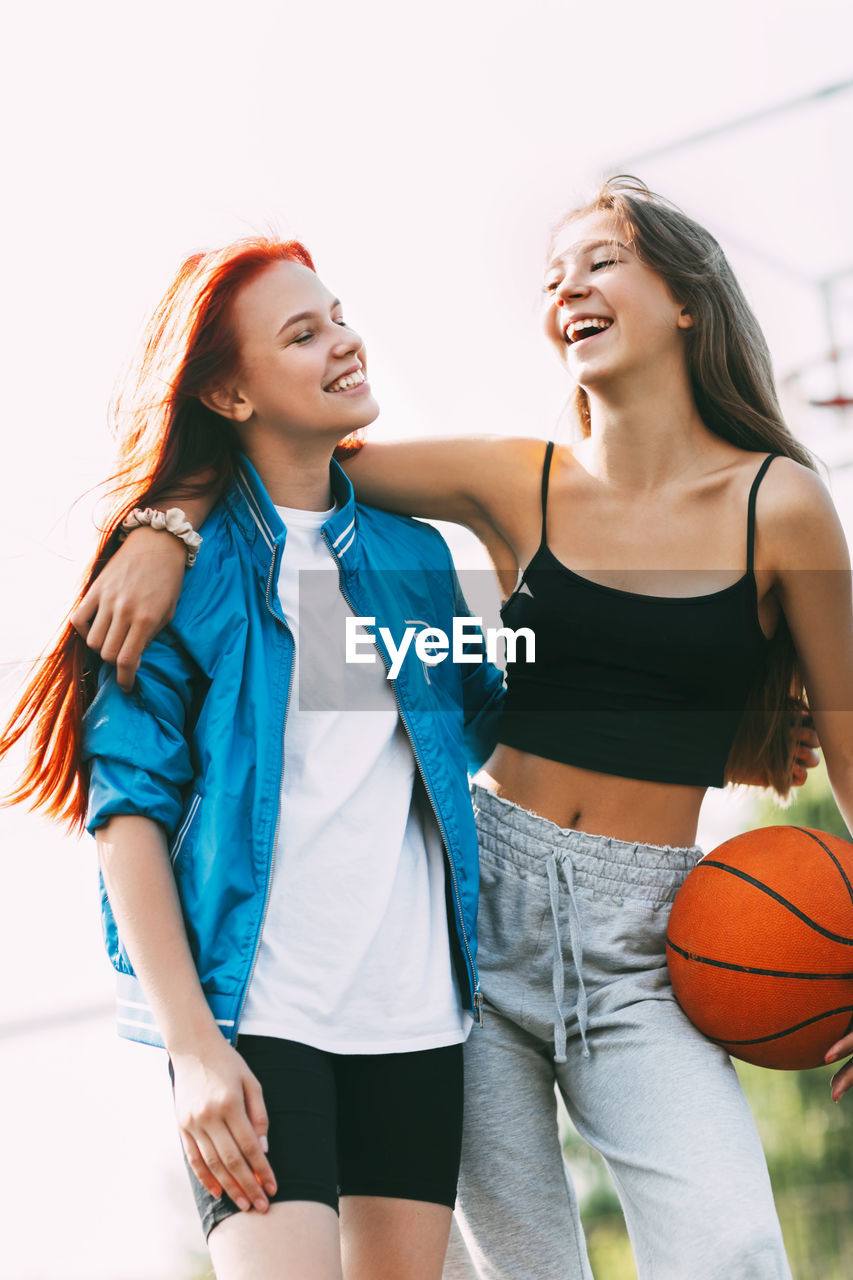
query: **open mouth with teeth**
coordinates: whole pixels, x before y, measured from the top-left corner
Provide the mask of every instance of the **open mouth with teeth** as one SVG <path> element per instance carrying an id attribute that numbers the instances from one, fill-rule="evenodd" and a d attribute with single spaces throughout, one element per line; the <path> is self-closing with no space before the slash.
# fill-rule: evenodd
<path id="1" fill-rule="evenodd" d="M 334 393 L 349 390 L 366 382 L 364 370 L 360 369 L 352 373 L 342 376 L 326 388 L 327 392 Z"/>
<path id="2" fill-rule="evenodd" d="M 607 318 L 585 318 L 570 323 L 565 330 L 565 340 L 570 346 L 589 338 L 593 337 L 612 326 L 614 320 Z"/>

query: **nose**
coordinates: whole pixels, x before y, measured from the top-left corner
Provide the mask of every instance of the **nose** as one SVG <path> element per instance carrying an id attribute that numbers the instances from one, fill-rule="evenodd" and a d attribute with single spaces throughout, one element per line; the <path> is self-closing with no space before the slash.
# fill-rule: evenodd
<path id="1" fill-rule="evenodd" d="M 562 307 L 569 301 L 588 296 L 591 291 L 591 286 L 576 266 L 567 268 L 555 291 L 555 302 L 558 307 Z"/>
<path id="2" fill-rule="evenodd" d="M 338 326 L 339 331 L 336 337 L 335 346 L 336 353 L 347 353 L 359 350 L 363 345 L 363 341 L 359 334 L 347 324 Z"/>

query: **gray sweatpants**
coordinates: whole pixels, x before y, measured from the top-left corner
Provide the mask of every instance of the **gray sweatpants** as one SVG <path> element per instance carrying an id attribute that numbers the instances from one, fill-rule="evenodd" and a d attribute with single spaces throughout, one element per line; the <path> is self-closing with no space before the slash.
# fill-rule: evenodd
<path id="1" fill-rule="evenodd" d="M 453 1280 L 590 1280 L 590 1271 L 575 1194 L 565 1168 L 558 1135 L 555 1082 L 579 1134 L 603 1155 L 622 1202 L 640 1280 L 775 1280 L 790 1276 L 762 1150 L 749 1108 L 727 1054 L 704 1038 L 681 1013 L 668 980 L 664 943 L 668 914 L 676 891 L 700 855 L 700 850 L 650 847 L 567 830 L 474 787 L 481 851 L 479 965 L 486 1002 L 485 1028 L 473 1030 L 466 1045 L 465 1121 L 457 1219 L 444 1277 Z"/>

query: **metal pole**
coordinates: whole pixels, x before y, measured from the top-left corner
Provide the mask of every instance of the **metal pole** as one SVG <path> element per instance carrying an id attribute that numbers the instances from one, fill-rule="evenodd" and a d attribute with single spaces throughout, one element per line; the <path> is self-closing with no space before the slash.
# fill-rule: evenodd
<path id="1" fill-rule="evenodd" d="M 692 134 L 623 159 L 616 164 L 608 167 L 607 172 L 615 173 L 670 153 L 708 141 L 722 134 L 744 128 L 781 114 L 797 110 L 803 107 L 849 91 L 853 89 L 853 78 L 849 78 L 774 105 L 696 132 Z"/>

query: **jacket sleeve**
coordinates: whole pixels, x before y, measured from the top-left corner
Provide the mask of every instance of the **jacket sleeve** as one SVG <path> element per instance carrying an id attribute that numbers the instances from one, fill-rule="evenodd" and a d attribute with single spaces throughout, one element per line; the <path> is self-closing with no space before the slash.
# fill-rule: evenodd
<path id="1" fill-rule="evenodd" d="M 139 814 L 162 824 L 171 840 L 180 821 L 186 787 L 194 775 L 187 733 L 194 693 L 198 686 L 201 673 L 167 628 L 145 650 L 132 692 L 127 693 L 119 688 L 113 666 L 102 663 L 98 692 L 85 717 L 83 750 L 91 771 L 86 828 L 92 833 L 117 814 Z"/>
<path id="2" fill-rule="evenodd" d="M 461 664 L 465 745 L 468 773 L 473 776 L 490 756 L 497 741 L 497 730 L 505 692 L 503 675 L 500 669 L 483 657 L 481 662 Z M 454 598 L 454 616 L 472 616 L 465 599 L 448 549 L 447 548 Z M 481 633 L 472 633 L 472 652 L 485 655 L 484 639 Z"/>

